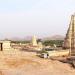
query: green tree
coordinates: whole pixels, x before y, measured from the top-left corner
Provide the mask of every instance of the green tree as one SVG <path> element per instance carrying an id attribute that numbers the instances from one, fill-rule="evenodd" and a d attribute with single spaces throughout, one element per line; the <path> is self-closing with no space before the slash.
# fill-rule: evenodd
<path id="1" fill-rule="evenodd" d="M 57 46 L 62 46 L 63 42 L 63 40 L 45 40 L 47 41 L 43 41 L 43 45 L 47 46 L 51 45 L 49 46 L 54 46 L 55 43 Z"/>

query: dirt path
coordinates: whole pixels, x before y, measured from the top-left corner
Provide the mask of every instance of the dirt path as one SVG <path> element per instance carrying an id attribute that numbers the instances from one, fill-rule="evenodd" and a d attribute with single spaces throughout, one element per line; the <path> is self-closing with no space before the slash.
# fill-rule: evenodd
<path id="1" fill-rule="evenodd" d="M 8 54 L 0 53 L 1 54 L 0 57 L 0 75 L 75 75 L 75 69 L 74 69 L 68 64 L 60 62 L 55 60 L 55 61 L 48 59 L 42 59 L 34 55 L 36 54 L 32 53 L 25 52 L 21 53 L 23 52 L 20 53 L 16 52 L 15 54 L 11 53 Z"/>

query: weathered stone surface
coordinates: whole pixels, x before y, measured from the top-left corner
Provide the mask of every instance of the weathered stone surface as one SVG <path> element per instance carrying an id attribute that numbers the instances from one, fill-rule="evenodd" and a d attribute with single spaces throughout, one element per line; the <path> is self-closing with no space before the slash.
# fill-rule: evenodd
<path id="1" fill-rule="evenodd" d="M 69 48 L 71 50 L 70 53 L 72 56 L 75 56 L 75 14 L 71 16 L 71 20 L 69 26 L 66 36 L 64 43 L 64 47 L 66 48 Z"/>

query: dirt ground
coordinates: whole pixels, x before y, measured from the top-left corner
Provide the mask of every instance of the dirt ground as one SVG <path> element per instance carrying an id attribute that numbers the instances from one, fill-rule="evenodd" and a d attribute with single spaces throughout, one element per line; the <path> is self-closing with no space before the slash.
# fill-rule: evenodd
<path id="1" fill-rule="evenodd" d="M 40 58 L 36 56 L 36 53 L 29 52 L 19 51 L 2 51 L 4 52 L 0 52 L 0 75 L 75 75 L 75 69 L 70 66 L 72 65 L 69 64 L 60 62 L 56 60 L 44 59 Z"/>

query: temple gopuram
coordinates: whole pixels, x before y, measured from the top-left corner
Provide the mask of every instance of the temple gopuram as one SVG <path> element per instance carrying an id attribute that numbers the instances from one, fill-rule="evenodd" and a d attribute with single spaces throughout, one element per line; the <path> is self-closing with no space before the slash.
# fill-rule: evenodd
<path id="1" fill-rule="evenodd" d="M 75 15 L 74 13 L 71 17 L 71 19 L 68 30 L 66 36 L 65 40 L 64 41 L 64 48 L 69 49 L 70 50 L 70 54 L 71 56 L 75 56 Z"/>

